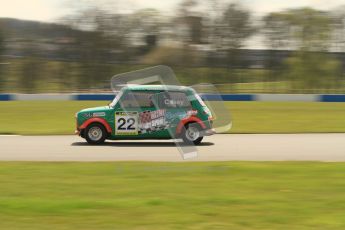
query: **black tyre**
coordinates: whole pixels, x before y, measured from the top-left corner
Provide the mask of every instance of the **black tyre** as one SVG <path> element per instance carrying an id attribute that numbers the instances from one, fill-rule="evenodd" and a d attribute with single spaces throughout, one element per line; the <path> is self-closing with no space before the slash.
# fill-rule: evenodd
<path id="1" fill-rule="evenodd" d="M 85 130 L 84 135 L 86 140 L 89 144 L 96 145 L 104 143 L 105 140 L 107 136 L 107 133 L 103 125 L 101 124 L 95 123 L 91 123 Z"/>
<path id="2" fill-rule="evenodd" d="M 201 126 L 196 123 L 190 123 L 185 126 L 182 132 L 182 137 L 183 141 L 187 144 L 191 144 L 198 145 L 200 144 L 203 138 L 203 136 L 201 136 Z"/>

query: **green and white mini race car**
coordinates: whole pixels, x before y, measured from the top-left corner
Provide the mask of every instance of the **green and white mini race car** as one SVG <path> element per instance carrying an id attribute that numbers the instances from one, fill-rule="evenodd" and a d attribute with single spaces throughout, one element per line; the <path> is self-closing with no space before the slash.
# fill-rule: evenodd
<path id="1" fill-rule="evenodd" d="M 204 136 L 215 134 L 212 124 L 213 117 L 210 111 L 200 97 L 192 88 L 181 86 L 151 85 L 124 86 L 111 103 L 107 106 L 86 109 L 82 110 L 76 114 L 76 133 L 87 140 L 91 144 L 102 144 L 106 139 L 115 140 L 132 139 L 136 140 L 141 139 L 183 139 L 184 143 L 199 144 L 202 140 Z"/>

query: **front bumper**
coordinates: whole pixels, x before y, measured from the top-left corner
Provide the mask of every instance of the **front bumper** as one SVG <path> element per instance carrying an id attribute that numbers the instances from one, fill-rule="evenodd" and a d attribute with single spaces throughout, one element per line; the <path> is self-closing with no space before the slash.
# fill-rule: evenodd
<path id="1" fill-rule="evenodd" d="M 214 130 L 213 128 L 211 129 L 205 130 L 203 134 L 205 136 L 210 136 L 216 134 L 215 128 Z"/>

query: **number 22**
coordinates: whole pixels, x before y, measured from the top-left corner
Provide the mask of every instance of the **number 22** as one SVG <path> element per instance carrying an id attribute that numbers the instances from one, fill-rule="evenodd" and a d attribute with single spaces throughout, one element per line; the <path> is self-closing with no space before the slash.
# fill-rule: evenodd
<path id="1" fill-rule="evenodd" d="M 118 121 L 119 123 L 118 130 L 135 130 L 135 126 L 134 128 L 133 126 L 135 122 L 135 119 L 133 118 L 129 118 L 128 117 L 127 122 L 125 118 L 119 118 Z M 128 123 L 127 128 L 125 127 L 123 127 L 127 124 L 125 123 Z"/>

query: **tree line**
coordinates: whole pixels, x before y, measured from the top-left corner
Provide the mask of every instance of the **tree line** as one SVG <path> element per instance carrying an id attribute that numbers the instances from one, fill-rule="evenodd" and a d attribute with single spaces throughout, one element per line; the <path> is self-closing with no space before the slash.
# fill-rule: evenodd
<path id="1" fill-rule="evenodd" d="M 268 90 L 275 85 L 271 82 L 283 82 L 289 90 L 297 89 L 302 92 L 309 89 L 313 92 L 323 89 L 344 90 L 345 86 L 344 73 L 344 61 L 331 55 L 328 52 L 345 52 L 345 7 L 332 11 L 322 11 L 310 8 L 289 9 L 270 13 L 260 18 L 254 16 L 250 10 L 237 3 L 222 4 L 212 0 L 207 13 L 199 9 L 198 0 L 183 0 L 173 15 L 166 15 L 154 9 L 145 9 L 130 13 L 115 12 L 91 6 L 61 19 L 59 23 L 71 29 L 58 41 L 52 41 L 50 45 L 57 47 L 53 52 L 60 58 L 52 61 L 41 56 L 45 51 L 41 41 L 33 39 L 27 49 L 27 56 L 18 61 L 14 69 L 0 64 L 0 91 L 7 91 L 11 84 L 20 91 L 31 92 L 42 90 L 41 86 L 47 81 L 51 86 L 48 90 L 62 91 L 67 89 L 71 91 L 94 88 L 106 88 L 110 77 L 117 73 L 150 65 L 165 64 L 176 68 L 178 77 L 186 83 L 204 80 L 209 82 L 235 84 L 253 82 L 267 82 Z M 251 41 L 255 45 L 260 45 L 260 36 L 269 54 L 260 66 L 251 67 L 259 70 L 244 70 L 247 43 Z M 6 34 L 2 33 L 0 24 L 0 54 L 6 52 Z M 289 50 L 289 56 L 283 60 L 278 57 L 278 50 Z M 199 75 L 193 74 L 193 68 L 200 68 L 196 71 Z M 252 74 L 255 77 L 246 77 Z M 72 31 L 82 31 L 77 33 Z"/>

